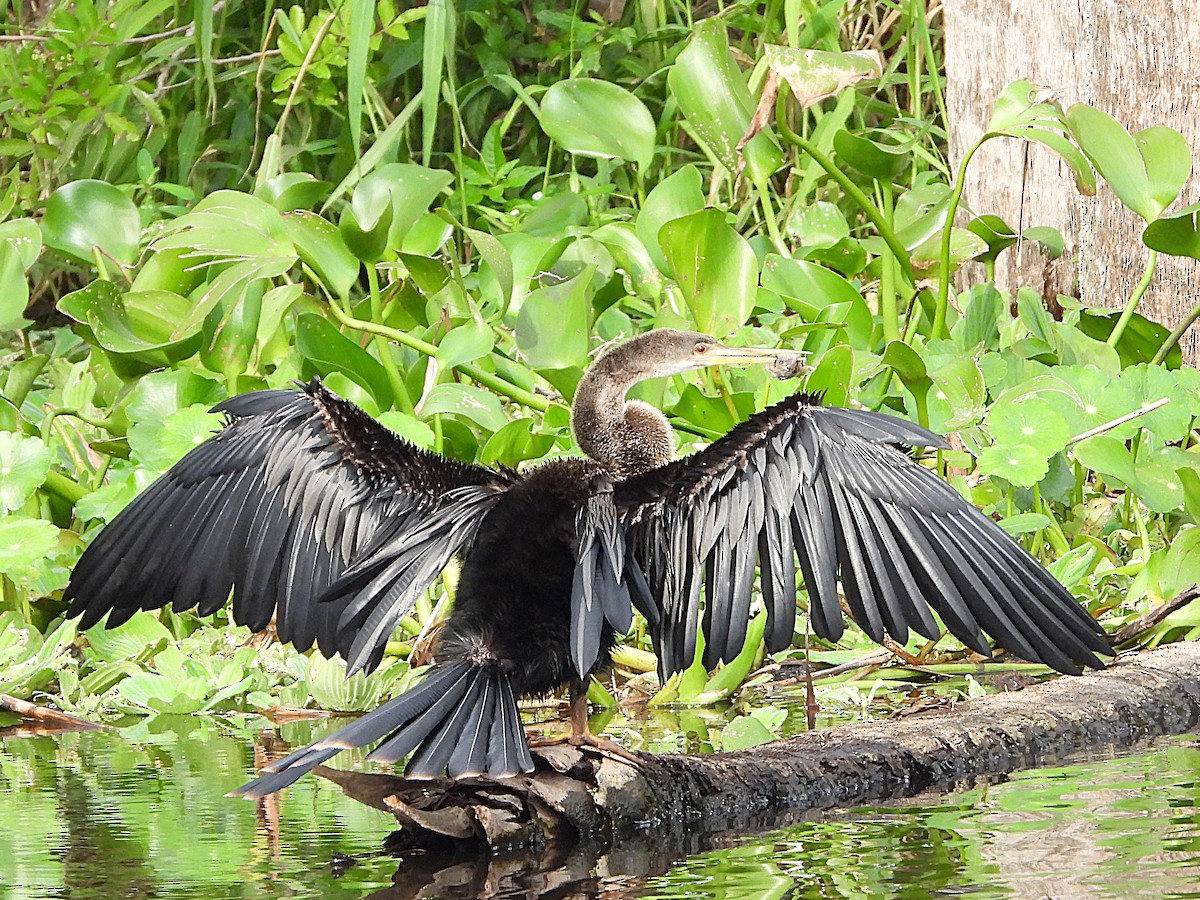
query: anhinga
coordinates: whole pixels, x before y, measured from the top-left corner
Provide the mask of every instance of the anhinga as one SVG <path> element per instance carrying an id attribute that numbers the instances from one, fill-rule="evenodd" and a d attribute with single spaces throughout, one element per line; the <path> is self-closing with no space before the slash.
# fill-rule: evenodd
<path id="1" fill-rule="evenodd" d="M 818 636 L 835 642 L 844 631 L 838 587 L 853 617 L 872 639 L 906 642 L 910 628 L 933 640 L 946 628 L 971 649 L 990 655 L 986 632 L 1014 654 L 1070 674 L 1102 665 L 1096 654 L 1112 654 L 1103 631 L 1052 576 L 994 523 L 908 455 L 909 448 L 949 446 L 930 431 L 889 415 L 824 406 L 813 396 L 798 393 L 751 417 L 709 447 L 677 461 L 668 420 L 657 409 L 624 397 L 634 383 L 718 364 L 779 363 L 782 351 L 728 348 L 705 334 L 656 329 L 602 354 L 578 385 L 571 423 L 585 458 L 556 459 L 522 472 L 459 463 L 411 445 L 314 380 L 300 391 L 268 390 L 236 397 L 215 407 L 230 419 L 225 429 L 189 453 L 101 531 L 76 566 L 66 594 L 83 628 L 124 623 L 139 607 L 214 612 L 233 594 L 233 618 L 259 631 L 275 616 L 280 639 L 344 656 L 350 672 L 375 668 L 396 625 L 454 555 L 464 558 L 456 599 L 430 671 L 419 685 L 346 727 L 275 763 L 239 792 L 256 797 L 278 790 L 342 750 L 380 741 L 370 758 L 393 763 L 409 756 L 409 776 L 509 776 L 533 768 L 515 700 L 572 685 L 574 732 L 586 730 L 585 678 L 604 665 L 616 632 L 628 631 L 635 606 L 648 620 L 663 677 L 691 664 L 702 629 L 705 665 L 733 658 L 744 645 L 757 563 L 771 652 L 790 645 L 796 609 L 796 558 L 808 592 L 811 626 Z"/>

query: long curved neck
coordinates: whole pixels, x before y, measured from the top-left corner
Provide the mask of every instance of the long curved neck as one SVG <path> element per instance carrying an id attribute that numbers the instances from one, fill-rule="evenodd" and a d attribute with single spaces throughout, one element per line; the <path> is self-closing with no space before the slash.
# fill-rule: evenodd
<path id="1" fill-rule="evenodd" d="M 635 340 L 622 345 L 600 357 L 579 383 L 572 408 L 572 429 L 579 447 L 590 457 L 604 464 L 618 477 L 625 478 L 661 465 L 673 458 L 674 444 L 671 429 L 663 414 L 646 404 L 636 401 L 626 401 L 625 396 L 629 389 L 644 377 L 633 364 L 639 349 Z"/>

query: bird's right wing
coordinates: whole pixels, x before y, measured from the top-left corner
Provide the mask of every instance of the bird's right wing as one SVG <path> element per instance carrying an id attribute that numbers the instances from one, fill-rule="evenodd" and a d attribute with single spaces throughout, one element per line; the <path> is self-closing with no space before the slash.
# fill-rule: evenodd
<path id="1" fill-rule="evenodd" d="M 258 632 L 275 616 L 278 636 L 304 650 L 316 642 L 327 656 L 340 651 L 352 670 L 376 667 L 396 625 L 454 554 L 470 544 L 484 515 L 514 480 L 513 474 L 455 462 L 411 445 L 314 380 L 301 391 L 262 391 L 230 399 L 214 409 L 230 416 L 230 423 L 153 483 L 96 536 L 76 566 L 65 594 L 86 629 L 108 614 L 109 628 L 126 621 L 135 611 L 171 605 L 177 612 L 197 606 L 201 616 L 217 611 L 233 593 L 233 619 Z"/>
<path id="2" fill-rule="evenodd" d="M 951 632 L 973 649 L 988 653 L 985 631 L 1017 655 L 1069 672 L 1101 664 L 1095 654 L 1111 652 L 1102 631 L 1072 597 L 1032 556 L 947 484 L 909 458 L 908 446 L 947 446 L 941 438 L 906 421 L 881 414 L 823 406 L 813 397 L 797 394 L 756 415 L 702 451 L 614 485 L 613 499 L 626 541 L 621 584 L 637 607 L 647 610 L 664 674 L 687 668 L 694 656 L 698 629 L 704 629 L 706 666 L 734 657 L 744 643 L 757 563 L 768 618 L 767 645 L 772 652 L 789 645 L 794 630 L 797 556 L 810 599 L 810 620 L 818 636 L 837 641 L 843 629 L 838 584 L 854 619 L 876 642 L 888 635 L 903 644 L 911 628 L 932 639 L 941 631 L 930 610 L 937 612 Z"/>

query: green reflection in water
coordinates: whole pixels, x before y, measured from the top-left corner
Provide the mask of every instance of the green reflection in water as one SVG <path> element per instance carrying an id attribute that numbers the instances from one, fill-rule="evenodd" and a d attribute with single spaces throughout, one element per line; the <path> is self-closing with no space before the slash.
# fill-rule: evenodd
<path id="1" fill-rule="evenodd" d="M 782 829 L 747 837 L 701 838 L 660 847 L 645 833 L 598 859 L 576 850 L 569 859 L 487 856 L 471 860 L 373 856 L 336 879 L 328 864 L 333 855 L 375 852 L 395 826 L 390 818 L 352 802 L 330 783 L 308 777 L 286 792 L 276 806 L 260 806 L 222 796 L 251 775 L 257 724 L 234 719 L 160 717 L 120 731 L 3 740 L 0 744 L 0 898 L 252 898 L 369 897 L 378 900 L 420 896 L 743 898 L 912 898 L 966 896 L 974 898 L 1200 898 L 1200 751 L 1194 738 L 1172 739 L 1135 755 L 1020 773 L 1004 784 L 886 807 L 820 814 Z M 341 724 L 334 721 L 286 726 L 283 736 L 291 743 L 306 741 Z M 361 755 L 343 764 L 361 768 Z"/>

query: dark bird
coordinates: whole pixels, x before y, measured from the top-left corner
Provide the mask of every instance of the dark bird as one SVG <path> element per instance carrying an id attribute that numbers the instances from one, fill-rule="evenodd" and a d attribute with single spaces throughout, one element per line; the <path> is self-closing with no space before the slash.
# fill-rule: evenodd
<path id="1" fill-rule="evenodd" d="M 910 448 L 949 446 L 932 432 L 890 415 L 823 406 L 816 397 L 798 393 L 753 416 L 705 449 L 675 460 L 671 427 L 661 411 L 625 396 L 634 383 L 719 364 L 789 364 L 784 351 L 728 348 L 705 334 L 656 329 L 602 354 L 578 385 L 571 424 L 585 458 L 556 459 L 522 472 L 459 463 L 411 445 L 314 380 L 299 390 L 258 391 L 219 404 L 229 424 L 164 474 L 101 531 L 77 564 L 66 594 L 82 628 L 123 623 L 137 610 L 163 607 L 212 614 L 233 595 L 233 619 L 257 632 L 275 616 L 280 639 L 345 657 L 350 672 L 376 668 L 395 626 L 455 554 L 464 560 L 456 598 L 430 670 L 419 685 L 336 732 L 274 763 L 239 793 L 257 798 L 286 786 L 343 749 L 379 742 L 370 758 L 391 763 L 411 756 L 405 773 L 413 777 L 511 776 L 533 768 L 516 700 L 571 686 L 573 741 L 604 743 L 586 732 L 586 679 L 605 664 L 616 633 L 629 630 L 634 606 L 647 618 L 664 678 L 690 665 L 702 630 L 706 666 L 734 658 L 744 645 L 757 567 L 767 619 L 765 645 L 772 653 L 790 645 L 795 627 L 798 558 L 814 633 L 833 642 L 844 632 L 838 587 L 853 618 L 873 640 L 906 642 L 910 629 L 935 640 L 944 626 L 971 649 L 990 656 L 987 633 L 1010 652 L 1068 674 L 1103 665 L 1096 654 L 1112 654 L 1103 631 L 1051 575 L 993 522 L 910 457 Z"/>

